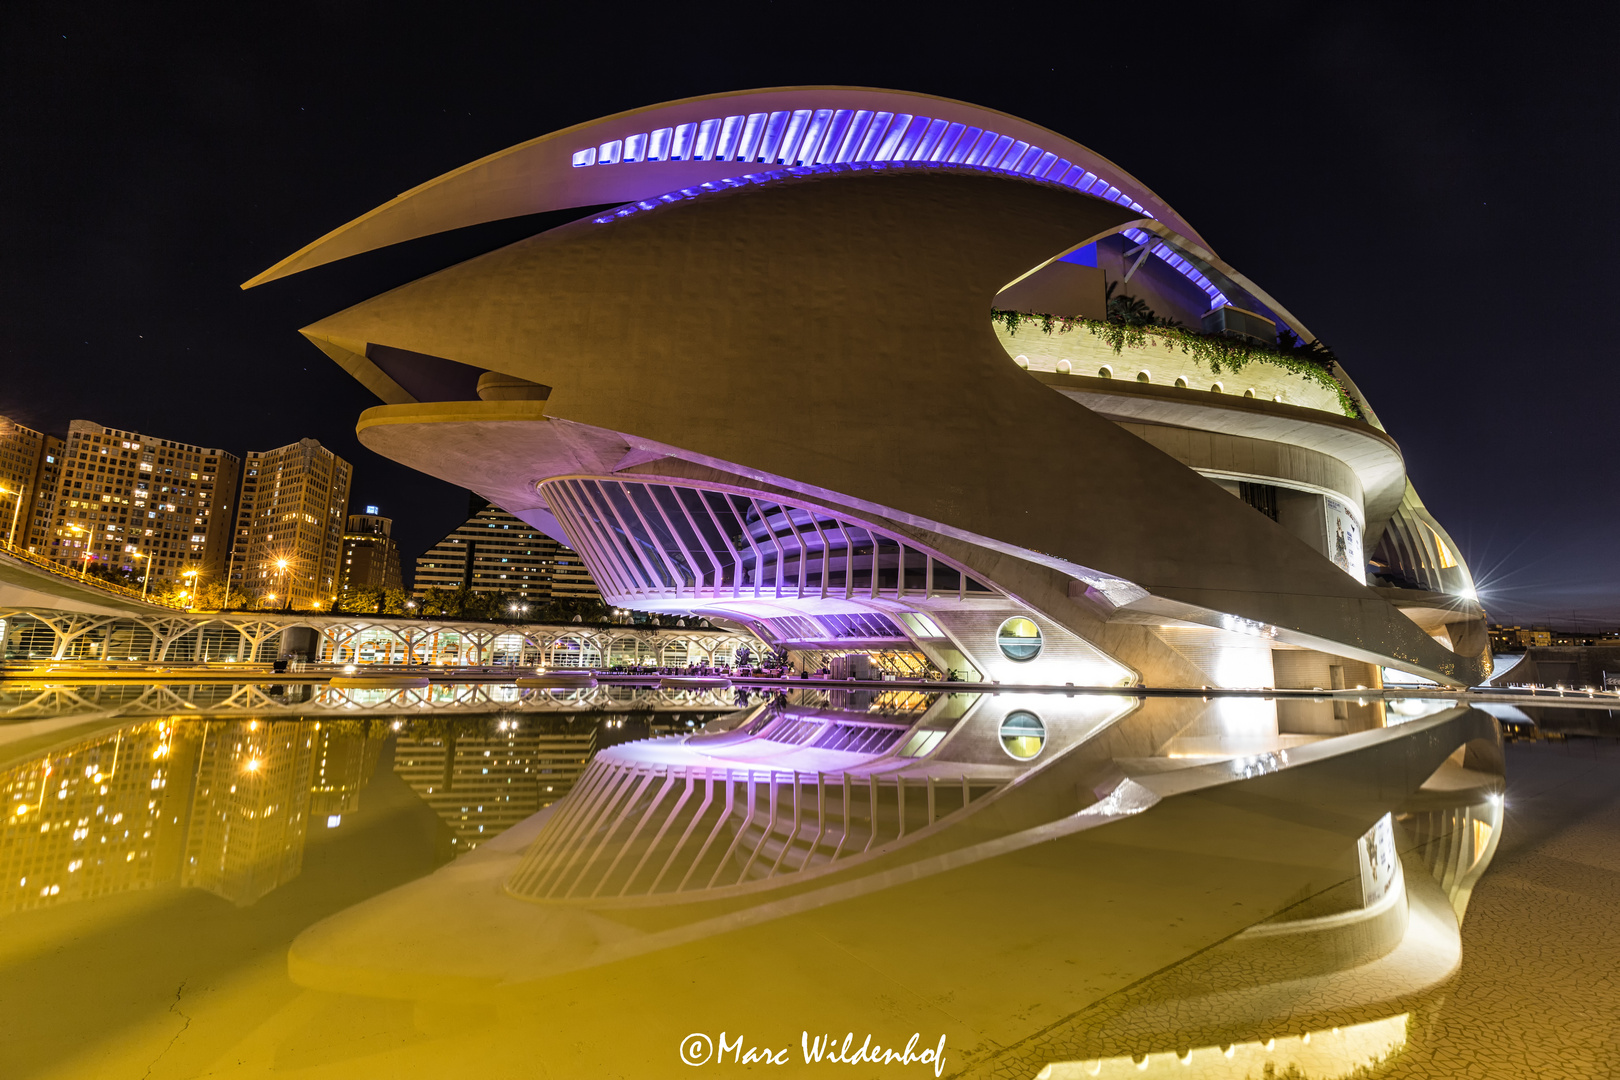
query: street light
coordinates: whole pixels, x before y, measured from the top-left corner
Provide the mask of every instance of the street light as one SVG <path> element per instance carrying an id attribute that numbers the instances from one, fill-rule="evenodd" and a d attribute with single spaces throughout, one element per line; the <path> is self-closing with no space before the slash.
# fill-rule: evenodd
<path id="1" fill-rule="evenodd" d="M 81 562 L 81 580 L 87 580 L 87 567 L 91 554 L 91 542 L 93 538 L 94 525 L 93 523 L 87 527 L 69 523 L 66 527 L 71 532 L 85 534 L 85 547 Z"/>
<path id="2" fill-rule="evenodd" d="M 135 558 L 147 560 L 148 565 L 143 577 L 142 599 L 146 601 L 151 569 L 150 562 L 151 556 L 148 554 L 143 554 L 137 551 L 133 553 Z"/>
<path id="3" fill-rule="evenodd" d="M 289 561 L 283 558 L 275 560 L 275 565 L 281 574 L 283 586 L 287 595 L 283 610 L 290 610 L 290 588 L 285 588 L 288 584 L 287 577 L 287 573 L 289 565 Z"/>
<path id="4" fill-rule="evenodd" d="M 7 546 L 15 548 L 15 534 L 23 492 L 26 488 L 26 484 L 22 490 L 12 491 L 4 487 L 0 487 L 0 495 L 10 495 L 16 498 Z"/>
<path id="5" fill-rule="evenodd" d="M 187 610 L 189 611 L 194 609 L 197 596 L 197 578 L 200 572 L 195 569 L 190 569 L 180 574 L 184 578 L 192 579 L 187 583 L 189 587 L 187 606 Z"/>

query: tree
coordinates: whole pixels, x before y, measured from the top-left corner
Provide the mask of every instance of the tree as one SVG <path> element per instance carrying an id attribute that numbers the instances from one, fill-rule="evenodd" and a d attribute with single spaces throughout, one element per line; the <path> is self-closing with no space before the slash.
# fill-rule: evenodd
<path id="1" fill-rule="evenodd" d="M 128 588 L 140 589 L 142 583 L 140 575 L 137 571 L 105 561 L 91 561 L 86 566 L 87 576 L 95 578 Z"/>
<path id="2" fill-rule="evenodd" d="M 198 587 L 197 596 L 192 606 L 201 609 L 214 611 L 247 607 L 249 598 L 246 593 L 229 587 L 225 581 L 217 581 Z"/>
<path id="3" fill-rule="evenodd" d="M 334 606 L 336 610 L 347 613 L 372 613 L 381 611 L 384 603 L 383 592 L 381 588 L 370 586 L 361 586 L 348 589 L 340 595 Z"/>

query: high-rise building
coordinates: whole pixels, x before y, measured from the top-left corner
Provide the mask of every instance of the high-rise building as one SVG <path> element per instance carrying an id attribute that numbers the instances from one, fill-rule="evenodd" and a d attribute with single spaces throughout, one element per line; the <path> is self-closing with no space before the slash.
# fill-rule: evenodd
<path id="1" fill-rule="evenodd" d="M 336 593 L 346 511 L 352 483 L 352 466 L 312 438 L 276 449 L 249 453 L 244 464 L 242 496 L 237 522 L 231 581 L 259 601 L 275 595 L 277 605 L 295 608 L 329 607 Z"/>
<path id="2" fill-rule="evenodd" d="M 59 491 L 59 481 L 65 466 L 65 440 L 53 435 L 45 434 L 35 483 L 27 500 L 26 521 L 18 527 L 16 543 L 25 546 L 29 552 L 41 553 L 47 550 Z"/>
<path id="3" fill-rule="evenodd" d="M 36 494 L 45 443 L 48 436 L 0 415 L 0 502 L 0 540 L 26 545 L 30 514 L 25 512 Z"/>
<path id="4" fill-rule="evenodd" d="M 73 420 L 57 454 L 42 454 L 41 477 L 55 471 L 52 500 L 36 505 L 30 543 L 38 553 L 68 564 L 92 560 L 135 571 L 149 561 L 153 583 L 179 582 L 188 571 L 197 571 L 204 585 L 224 568 L 240 459 L 227 452 L 100 425 L 92 421 Z"/>
<path id="5" fill-rule="evenodd" d="M 418 559 L 413 585 L 418 598 L 430 589 L 456 590 L 465 586 L 475 592 L 513 593 L 540 602 L 558 599 L 598 599 L 601 594 L 579 554 L 511 514 L 486 503 L 463 524 Z"/>
<path id="6" fill-rule="evenodd" d="M 392 519 L 379 515 L 377 506 L 365 506 L 365 514 L 349 514 L 343 538 L 342 562 L 339 569 L 339 594 L 345 594 L 354 589 L 369 588 L 397 589 L 402 587 L 401 559 L 398 547 L 391 535 Z"/>

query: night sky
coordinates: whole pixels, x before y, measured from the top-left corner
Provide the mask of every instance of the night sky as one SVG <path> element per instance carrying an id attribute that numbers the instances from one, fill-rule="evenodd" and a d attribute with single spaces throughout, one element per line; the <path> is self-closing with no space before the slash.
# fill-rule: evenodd
<path id="1" fill-rule="evenodd" d="M 348 260 L 244 293 L 239 283 L 334 227 L 435 175 L 547 131 L 641 105 L 715 91 L 814 83 L 891 87 L 960 98 L 1028 118 L 1084 143 L 1133 172 L 1194 224 L 1222 256 L 1272 293 L 1336 350 L 1404 451 L 1418 492 L 1464 548 L 1492 618 L 1620 623 L 1615 470 L 1617 227 L 1611 192 L 1620 154 L 1615 54 L 1620 5 L 1260 5 L 978 5 L 968 17 L 931 7 L 867 5 L 487 5 L 277 4 L 246 21 L 229 6 L 10 4 L 0 25 L 0 412 L 57 434 L 75 417 L 243 453 L 313 436 L 356 464 L 353 504 L 377 503 L 392 518 L 409 560 L 465 517 L 466 494 L 360 448 L 352 425 L 375 399 L 297 334 L 297 328 L 387 288 L 561 221 L 500 223 Z"/>

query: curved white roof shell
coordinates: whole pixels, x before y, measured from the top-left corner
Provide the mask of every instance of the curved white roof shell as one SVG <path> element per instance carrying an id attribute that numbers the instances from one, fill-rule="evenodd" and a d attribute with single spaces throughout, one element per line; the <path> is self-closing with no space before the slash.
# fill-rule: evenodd
<path id="1" fill-rule="evenodd" d="M 1209 245 L 1172 207 L 1124 169 L 1063 135 L 1005 113 L 946 98 L 884 89 L 813 86 L 767 89 L 702 96 L 632 110 L 543 135 L 468 164 L 410 190 L 311 243 L 242 285 L 247 288 L 354 255 L 461 227 L 554 210 L 653 199 L 666 193 L 767 169 L 871 161 L 974 164 L 1061 183 L 1141 212 L 1208 251 Z M 1190 265 L 1181 271 L 1198 284 L 1199 269 Z"/>

